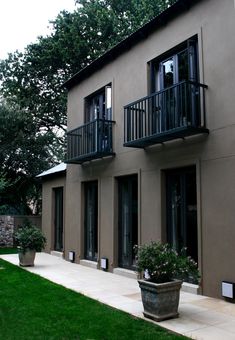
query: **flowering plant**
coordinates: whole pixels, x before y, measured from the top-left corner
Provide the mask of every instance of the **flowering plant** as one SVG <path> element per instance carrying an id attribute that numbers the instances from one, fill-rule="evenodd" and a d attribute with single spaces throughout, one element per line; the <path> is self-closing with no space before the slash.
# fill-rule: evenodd
<path id="1" fill-rule="evenodd" d="M 31 250 L 40 251 L 44 248 L 46 243 L 46 239 L 40 229 L 35 226 L 23 226 L 18 229 L 14 234 L 14 238 L 16 243 L 17 244 L 19 249 L 24 253 L 28 250 Z"/>
<path id="2" fill-rule="evenodd" d="M 192 282 L 198 282 L 199 274 L 197 264 L 191 257 L 187 256 L 186 257 L 185 248 L 182 249 L 180 253 L 178 253 L 168 244 L 162 244 L 159 242 L 151 242 L 150 244 L 146 244 L 141 246 L 135 246 L 137 263 L 137 272 L 145 272 L 146 279 L 153 282 L 160 283 L 172 281 L 173 279 L 177 279 L 186 280 Z"/>

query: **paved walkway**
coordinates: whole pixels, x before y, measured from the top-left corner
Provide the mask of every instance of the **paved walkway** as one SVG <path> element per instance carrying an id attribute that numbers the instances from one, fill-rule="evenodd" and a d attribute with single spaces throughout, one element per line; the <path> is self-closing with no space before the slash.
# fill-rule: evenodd
<path id="1" fill-rule="evenodd" d="M 144 319 L 142 312 L 143 310 L 137 280 L 89 268 L 84 266 L 71 263 L 57 257 L 44 253 L 37 253 L 34 267 L 26 268 L 27 270 L 73 290 L 79 292 L 96 300 Z M 180 315 L 179 318 L 163 321 L 159 325 L 175 332 L 183 334 L 194 339 L 213 340 L 235 340 L 235 305 L 224 301 L 197 295 L 181 292 L 179 311 Z M 18 255 L 13 255 L 1 255 L 0 258 L 8 261 L 18 266 Z"/>

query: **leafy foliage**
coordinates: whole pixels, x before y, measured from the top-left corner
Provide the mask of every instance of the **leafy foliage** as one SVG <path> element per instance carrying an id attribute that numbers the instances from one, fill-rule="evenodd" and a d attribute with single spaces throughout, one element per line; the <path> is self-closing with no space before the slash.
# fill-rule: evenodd
<path id="1" fill-rule="evenodd" d="M 166 282 L 176 279 L 188 280 L 192 281 L 197 282 L 199 277 L 199 273 L 197 267 L 197 263 L 190 257 L 185 255 L 185 249 L 183 249 L 179 255 L 169 244 L 162 244 L 158 242 L 152 242 L 149 244 L 147 244 L 137 247 L 137 271 L 139 272 L 146 271 L 149 276 L 149 280 L 153 282 L 159 283 Z"/>
<path id="2" fill-rule="evenodd" d="M 31 250 L 40 251 L 44 248 L 46 243 L 46 239 L 40 229 L 35 226 L 24 226 L 18 229 L 17 229 L 15 233 L 14 232 L 14 237 L 17 247 L 18 245 L 20 249 L 24 254 L 27 250 Z"/>
<path id="3" fill-rule="evenodd" d="M 36 213 L 40 206 L 40 198 L 39 183 L 35 176 L 48 167 L 48 162 L 52 164 L 55 156 L 53 154 L 53 146 L 55 142 L 52 134 L 41 134 L 34 122 L 34 118 L 26 112 L 15 105 L 15 107 L 1 103 L 0 106 L 0 160 L 1 164 L 0 175 L 1 181 L 6 184 L 0 186 L 0 197 L 1 213 L 27 214 L 31 214 L 32 210 Z"/>

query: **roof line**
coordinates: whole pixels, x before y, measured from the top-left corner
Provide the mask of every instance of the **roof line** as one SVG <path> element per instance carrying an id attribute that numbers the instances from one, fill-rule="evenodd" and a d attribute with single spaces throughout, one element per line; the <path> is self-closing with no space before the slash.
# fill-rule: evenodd
<path id="1" fill-rule="evenodd" d="M 44 171 L 35 177 L 41 178 L 42 177 L 50 176 L 61 173 L 66 172 L 67 165 L 63 162 L 59 164 L 45 171 Z"/>

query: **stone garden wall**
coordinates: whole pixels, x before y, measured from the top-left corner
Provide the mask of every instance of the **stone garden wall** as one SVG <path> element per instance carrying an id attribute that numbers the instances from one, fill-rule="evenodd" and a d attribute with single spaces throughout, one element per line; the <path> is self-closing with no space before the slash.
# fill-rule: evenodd
<path id="1" fill-rule="evenodd" d="M 20 226 L 20 225 L 24 224 L 26 220 L 28 220 L 33 224 L 41 228 L 41 216 L 14 216 L 0 215 L 0 247 L 12 247 L 13 245 L 13 236 L 14 230 Z"/>
<path id="2" fill-rule="evenodd" d="M 14 217 L 10 216 L 1 216 L 0 214 L 0 246 L 2 246 L 9 247 L 13 245 L 13 240 L 14 222 Z"/>

